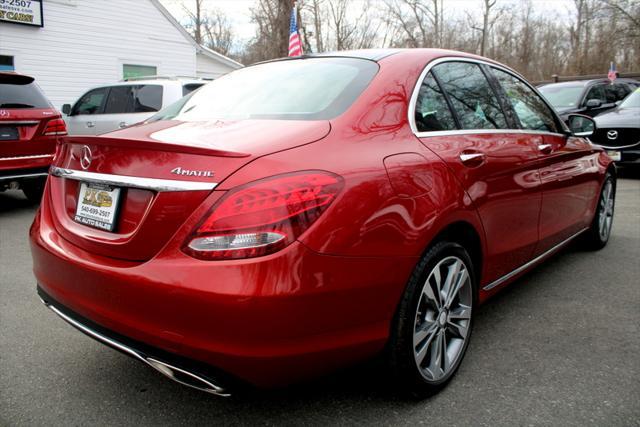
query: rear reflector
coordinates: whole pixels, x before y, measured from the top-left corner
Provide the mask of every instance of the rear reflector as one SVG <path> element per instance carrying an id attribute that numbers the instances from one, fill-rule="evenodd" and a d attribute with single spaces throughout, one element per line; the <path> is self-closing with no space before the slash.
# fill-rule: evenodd
<path id="1" fill-rule="evenodd" d="M 248 258 L 265 255 L 280 250 L 294 241 L 316 221 L 335 199 L 343 186 L 342 178 L 328 172 L 314 171 L 282 175 L 261 180 L 232 190 L 216 204 L 191 236 L 187 240 L 183 249 L 187 254 L 200 259 L 229 259 Z"/>
<path id="2" fill-rule="evenodd" d="M 67 135 L 67 130 L 66 125 L 63 119 L 52 119 L 47 123 L 42 135 L 49 136 L 60 136 Z"/>

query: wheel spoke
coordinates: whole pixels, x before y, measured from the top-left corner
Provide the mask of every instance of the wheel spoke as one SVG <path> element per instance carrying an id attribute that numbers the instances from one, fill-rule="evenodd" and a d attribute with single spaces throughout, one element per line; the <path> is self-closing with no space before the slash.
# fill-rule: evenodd
<path id="1" fill-rule="evenodd" d="M 432 322 L 426 321 L 417 328 L 414 334 L 413 342 L 415 347 L 422 343 L 426 338 L 432 335 L 436 332 L 437 328 L 437 322 Z"/>
<path id="2" fill-rule="evenodd" d="M 459 306 L 449 312 L 449 320 L 469 320 L 471 316 L 471 308 L 468 306 L 460 304 Z"/>
<path id="3" fill-rule="evenodd" d="M 423 292 L 428 299 L 433 302 L 437 309 L 440 309 L 442 305 L 441 296 L 440 298 L 442 282 L 439 266 L 436 266 L 431 275 L 428 279 L 425 287 Z M 431 283 L 433 280 L 435 287 L 435 293 Z"/>
<path id="4" fill-rule="evenodd" d="M 417 351 L 415 355 L 416 361 L 418 366 L 420 367 L 425 357 L 429 352 L 429 351 L 432 346 L 433 341 L 437 334 L 438 329 L 435 326 L 428 334 L 426 340 L 422 346 Z M 414 345 L 416 342 L 415 335 L 414 337 Z"/>
<path id="5" fill-rule="evenodd" d="M 449 330 L 455 334 L 458 338 L 464 339 L 466 338 L 467 330 L 467 326 L 460 324 L 463 322 L 459 323 L 456 323 L 452 321 L 448 321 L 447 324 L 448 330 Z"/>
<path id="6" fill-rule="evenodd" d="M 468 279 L 468 273 L 466 269 L 462 266 L 453 285 L 450 289 L 448 293 L 447 297 L 445 301 L 445 307 L 449 308 L 462 287 Z"/>
<path id="7" fill-rule="evenodd" d="M 444 302 L 448 301 L 449 296 L 455 286 L 457 278 L 460 272 L 461 268 L 463 268 L 462 262 L 456 259 L 448 268 L 447 273 L 444 284 L 441 290 L 441 297 Z"/>
<path id="8" fill-rule="evenodd" d="M 434 378 L 437 379 L 444 375 L 442 355 L 443 351 L 443 337 L 442 333 L 438 333 L 435 337 L 431 346 L 431 350 L 430 355 L 431 356 L 430 363 L 428 368 L 431 372 Z"/>

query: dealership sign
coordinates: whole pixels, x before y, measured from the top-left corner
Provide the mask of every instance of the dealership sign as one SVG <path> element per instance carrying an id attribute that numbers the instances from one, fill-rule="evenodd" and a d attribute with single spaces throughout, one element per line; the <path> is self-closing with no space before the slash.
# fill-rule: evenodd
<path id="1" fill-rule="evenodd" d="M 43 27 L 43 11 L 42 0 L 0 0 L 0 22 L 6 22 L 29 25 Z"/>

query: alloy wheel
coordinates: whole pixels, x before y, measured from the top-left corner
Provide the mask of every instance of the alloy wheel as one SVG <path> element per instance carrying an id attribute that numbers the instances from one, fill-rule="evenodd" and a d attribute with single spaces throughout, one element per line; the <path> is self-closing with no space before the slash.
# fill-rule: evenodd
<path id="1" fill-rule="evenodd" d="M 598 228 L 600 237 L 602 241 L 606 241 L 608 239 L 612 224 L 614 209 L 614 197 L 613 184 L 611 180 L 606 180 L 599 202 L 599 209 Z"/>
<path id="2" fill-rule="evenodd" d="M 468 268 L 462 260 L 455 256 L 450 256 L 441 260 L 430 272 L 424 285 L 420 296 L 415 317 L 413 341 L 414 358 L 421 374 L 428 381 L 436 382 L 444 379 L 453 371 L 465 348 L 465 343 L 469 336 L 470 330 L 473 299 L 472 283 Z"/>

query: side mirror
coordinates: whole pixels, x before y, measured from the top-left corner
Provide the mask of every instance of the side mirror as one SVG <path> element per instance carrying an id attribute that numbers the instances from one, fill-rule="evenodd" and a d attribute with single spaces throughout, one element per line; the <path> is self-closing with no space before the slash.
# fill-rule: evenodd
<path id="1" fill-rule="evenodd" d="M 596 129 L 596 123 L 591 117 L 583 115 L 577 114 L 570 114 L 567 119 L 567 123 L 570 130 L 573 135 L 579 137 L 587 137 L 593 135 Z"/>
<path id="2" fill-rule="evenodd" d="M 599 108 L 603 103 L 603 101 L 599 99 L 588 99 L 586 103 L 586 108 L 589 109 Z"/>
<path id="3" fill-rule="evenodd" d="M 69 104 L 64 104 L 62 107 L 62 112 L 66 115 L 70 115 L 71 109 L 71 105 Z"/>

